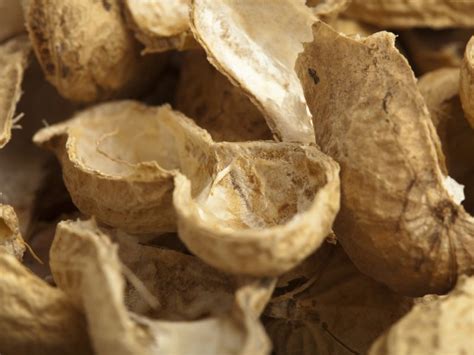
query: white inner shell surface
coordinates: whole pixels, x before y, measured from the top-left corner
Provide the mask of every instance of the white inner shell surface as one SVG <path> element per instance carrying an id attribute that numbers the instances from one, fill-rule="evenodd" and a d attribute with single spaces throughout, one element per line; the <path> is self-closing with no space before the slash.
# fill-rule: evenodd
<path id="1" fill-rule="evenodd" d="M 284 141 L 311 143 L 315 141 L 311 116 L 307 107 L 302 88 L 294 69 L 298 53 L 303 51 L 302 43 L 312 41 L 311 25 L 316 19 L 303 0 L 260 0 L 250 1 L 228 0 L 223 1 L 203 0 L 195 0 L 191 15 L 191 24 L 195 37 L 205 49 L 216 68 L 241 87 L 265 114 L 270 127 L 277 136 Z"/>

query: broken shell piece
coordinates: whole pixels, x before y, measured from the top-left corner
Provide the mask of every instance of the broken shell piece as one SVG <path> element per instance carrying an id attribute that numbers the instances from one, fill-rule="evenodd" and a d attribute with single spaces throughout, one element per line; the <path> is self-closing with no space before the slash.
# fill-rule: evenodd
<path id="1" fill-rule="evenodd" d="M 376 0 L 353 0 L 345 14 L 365 22 L 376 25 L 383 28 L 398 28 L 421 27 L 439 28 L 454 27 L 474 27 L 474 2 L 470 1 L 448 0 L 439 1 L 427 0 L 412 0 L 398 1 Z"/>
<path id="2" fill-rule="evenodd" d="M 246 354 L 269 354 L 269 343 L 258 318 L 270 296 L 273 286 L 273 281 L 266 278 L 246 283 L 236 291 L 234 305 L 224 314 L 191 322 L 175 322 L 152 320 L 127 311 L 123 300 L 125 283 L 121 275 L 122 266 L 117 254 L 117 248 L 97 227 L 93 221 L 77 222 L 67 221 L 59 223 L 51 251 L 51 267 L 56 282 L 85 312 L 92 341 L 97 354 L 154 354 L 158 351 L 163 354 L 217 354 L 221 355 Z"/>
<path id="3" fill-rule="evenodd" d="M 331 230 L 332 223 L 339 208 L 339 190 L 338 165 L 314 147 L 288 143 L 252 142 L 248 143 L 216 143 L 215 148 L 218 162 L 215 174 L 208 185 L 199 190 L 191 191 L 192 183 L 185 176 L 177 176 L 174 197 L 174 203 L 178 219 L 179 236 L 192 252 L 214 267 L 233 273 L 258 276 L 281 274 L 294 266 L 319 247 Z"/>
<path id="4" fill-rule="evenodd" d="M 310 143 L 315 142 L 311 119 L 299 80 L 294 70 L 294 66 L 298 53 L 302 51 L 302 42 L 311 41 L 311 25 L 316 19 L 311 10 L 305 4 L 305 0 L 279 0 L 271 1 L 261 0 L 248 2 L 235 0 L 216 1 L 212 0 L 195 0 L 191 9 L 191 26 L 194 36 L 205 50 L 211 63 L 237 86 L 242 89 L 264 114 L 269 127 L 277 138 L 284 141 Z"/>
<path id="5" fill-rule="evenodd" d="M 313 11 L 317 18 L 324 22 L 332 25 L 337 20 L 340 13 L 347 9 L 349 5 L 351 0 L 307 0 L 305 5 L 312 7 Z"/>
<path id="6" fill-rule="evenodd" d="M 17 0 L 0 0 L 0 21 L 1 25 L 0 30 L 0 43 L 8 39 L 25 31 L 24 24 L 23 14 L 22 12 L 21 1 Z"/>
<path id="7" fill-rule="evenodd" d="M 210 64 L 202 51 L 190 51 L 184 53 L 181 68 L 180 79 L 176 94 L 176 108 L 188 116 L 193 118 L 199 126 L 207 130 L 215 141 L 246 141 L 272 139 L 272 135 L 261 112 L 257 108 L 248 98 L 223 75 Z"/>
<path id="8" fill-rule="evenodd" d="M 400 32 L 400 40 L 404 49 L 406 49 L 410 63 L 417 74 L 421 74 L 445 67 L 454 67 L 459 68 L 462 62 L 463 53 L 466 45 L 474 30 L 474 28 L 464 29 L 449 29 L 437 30 L 421 28 L 419 29 L 413 29 L 405 30 Z"/>
<path id="9" fill-rule="evenodd" d="M 369 355 L 422 354 L 440 355 L 449 353 L 456 354 L 468 354 L 474 347 L 474 340 L 472 336 L 474 332 L 474 278 L 468 278 L 464 276 L 459 279 L 456 288 L 445 297 L 435 297 L 428 301 L 420 302 L 404 317 L 374 343 L 370 350 Z"/>
<path id="10" fill-rule="evenodd" d="M 103 223 L 135 233 L 162 233 L 176 230 L 175 214 L 172 205 L 172 196 L 176 168 L 193 177 L 193 181 L 199 186 L 199 181 L 208 176 L 205 167 L 208 152 L 212 143 L 210 136 L 198 127 L 189 119 L 165 106 L 154 108 L 130 101 L 103 104 L 83 111 L 70 120 L 63 123 L 45 128 L 37 133 L 34 139 L 36 143 L 50 148 L 55 152 L 62 165 L 64 181 L 74 203 L 84 215 L 95 216 Z"/>
<path id="11" fill-rule="evenodd" d="M 282 276 L 264 313 L 266 329 L 273 342 L 275 355 L 291 354 L 297 343 L 301 351 L 297 354 L 313 354 L 317 348 L 317 354 L 328 355 L 366 354 L 374 340 L 410 309 L 413 300 L 396 294 L 383 285 L 359 272 L 340 247 L 326 244 L 297 267 Z"/>
<path id="12" fill-rule="evenodd" d="M 14 123 L 14 116 L 16 107 L 21 95 L 21 85 L 24 73 L 26 69 L 29 55 L 31 49 L 27 36 L 21 36 L 12 39 L 0 45 L 0 76 L 1 80 L 0 87 L 0 150 L 7 144 L 11 137 L 11 130 Z"/>
<path id="13" fill-rule="evenodd" d="M 144 53 L 162 52 L 175 49 L 180 50 L 197 47 L 189 27 L 189 16 L 190 0 L 148 0 L 142 1 L 130 0 L 126 0 L 124 5 L 126 10 L 127 20 L 131 28 L 134 30 L 136 38 L 145 45 Z"/>
<path id="14" fill-rule="evenodd" d="M 467 118 L 473 128 L 474 128 L 474 35 L 469 41 L 466 47 L 463 62 L 461 67 L 460 82 L 460 96 L 463 108 L 465 112 Z"/>
<path id="15" fill-rule="evenodd" d="M 49 285 L 37 277 L 13 257 L 0 251 L 0 353 L 5 354 L 36 354 L 40 355 L 55 354 L 90 354 L 92 350 L 86 331 L 86 323 L 84 317 L 72 304 L 64 292 Z"/>
<path id="16" fill-rule="evenodd" d="M 474 212 L 474 162 L 472 158 L 472 153 L 474 150 L 474 130 L 471 129 L 462 109 L 459 94 L 459 69 L 455 68 L 444 68 L 429 73 L 422 76 L 418 82 L 419 89 L 424 98 L 432 120 L 434 124 L 441 142 L 449 174 L 452 178 L 465 186 L 466 199 L 463 204 L 467 211 Z"/>
<path id="17" fill-rule="evenodd" d="M 126 27 L 121 11 L 121 1 L 117 0 L 96 1 L 92 0 L 74 0 L 66 2 L 62 0 L 29 0 L 25 13 L 27 27 L 34 50 L 48 81 L 54 85 L 62 96 L 77 102 L 93 102 L 112 98 L 137 95 L 147 89 L 153 82 L 162 65 L 161 58 L 140 55 L 140 46 Z"/>
<path id="18" fill-rule="evenodd" d="M 19 260 L 21 260 L 23 256 L 25 249 L 25 244 L 23 240 L 20 232 L 18 223 L 18 219 L 12 207 L 0 203 L 0 253 L 5 251 Z"/>
<path id="19" fill-rule="evenodd" d="M 205 316 L 220 314 L 229 309 L 233 302 L 236 283 L 236 278 L 221 272 L 209 266 L 194 256 L 167 249 L 139 244 L 135 237 L 118 231 L 107 233 L 114 236 L 111 238 L 119 244 L 119 256 L 121 260 L 157 299 L 159 307 L 153 309 L 150 304 L 134 286 L 127 287 L 125 297 L 126 305 L 130 310 L 143 315 L 149 315 L 155 318 L 177 321 L 185 321 L 201 319 Z"/>
<path id="20" fill-rule="evenodd" d="M 335 224 L 336 235 L 351 259 L 361 271 L 401 293 L 416 295 L 445 292 L 452 288 L 458 275 L 474 273 L 474 220 L 463 208 L 452 200 L 444 186 L 445 174 L 443 153 L 424 101 L 416 85 L 416 80 L 406 60 L 394 46 L 395 36 L 386 32 L 381 32 L 360 40 L 352 39 L 336 32 L 321 21 L 313 26 L 314 42 L 306 45 L 304 53 L 298 58 L 297 67 L 315 123 L 316 138 L 323 151 L 341 164 L 341 209 Z M 313 81 L 314 73 L 320 78 L 318 84 Z"/>

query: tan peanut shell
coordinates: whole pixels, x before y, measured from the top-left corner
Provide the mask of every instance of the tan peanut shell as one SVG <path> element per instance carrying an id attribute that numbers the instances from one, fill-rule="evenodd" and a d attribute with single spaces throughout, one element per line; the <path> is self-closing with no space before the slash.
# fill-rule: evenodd
<path id="1" fill-rule="evenodd" d="M 459 68 L 444 68 L 433 71 L 422 76 L 418 82 L 418 86 L 424 98 L 432 120 L 436 129 L 441 142 L 449 174 L 452 178 L 464 186 L 464 191 L 465 199 L 462 206 L 472 214 L 474 211 L 474 161 L 471 154 L 474 150 L 474 130 L 471 129 L 462 109 L 459 94 Z"/>
<path id="2" fill-rule="evenodd" d="M 21 260 L 23 256 L 25 249 L 25 244 L 22 238 L 17 217 L 14 210 L 11 206 L 5 205 L 0 203 L 0 254 L 5 252 L 13 256 L 19 260 Z"/>
<path id="3" fill-rule="evenodd" d="M 261 112 L 257 108 L 238 87 L 234 86 L 231 82 L 208 62 L 203 51 L 197 51 L 184 52 L 181 67 L 180 78 L 176 92 L 176 109 L 193 118 L 198 125 L 207 130 L 215 141 L 244 141 L 272 139 L 272 135 Z"/>
<path id="4" fill-rule="evenodd" d="M 284 143 L 249 142 L 240 144 L 224 143 L 216 144 L 217 165 L 208 184 L 200 189 L 192 191 L 193 183 L 184 176 L 177 176 L 174 201 L 178 222 L 178 231 L 181 239 L 194 254 L 215 267 L 235 274 L 266 275 L 278 275 L 293 267 L 319 247 L 330 232 L 333 221 L 339 209 L 339 182 L 337 165 L 315 147 Z"/>
<path id="5" fill-rule="evenodd" d="M 0 43 L 13 37 L 25 31 L 24 22 L 21 4 L 20 0 L 0 0 Z"/>
<path id="6" fill-rule="evenodd" d="M 62 165 L 65 183 L 75 204 L 84 214 L 96 216 L 103 223 L 135 233 L 162 233 L 175 230 L 177 225 L 180 237 L 189 249 L 212 266 L 232 273 L 258 275 L 274 275 L 288 270 L 316 249 L 331 231 L 331 226 L 339 207 L 339 181 L 337 164 L 314 147 L 292 143 L 260 142 L 236 143 L 214 143 L 208 134 L 179 112 L 172 111 L 169 106 L 150 107 L 131 101 L 124 101 L 100 105 L 84 111 L 69 121 L 43 129 L 35 137 L 35 141 L 54 150 Z"/>
<path id="7" fill-rule="evenodd" d="M 474 219 L 452 199 L 444 185 L 447 175 L 439 140 L 423 99 L 416 85 L 416 80 L 406 60 L 394 46 L 395 35 L 382 31 L 359 41 L 340 34 L 319 21 L 313 28 L 314 39 L 300 56 L 297 63 L 297 70 L 302 82 L 308 104 L 313 114 L 316 139 L 324 152 L 341 164 L 341 209 L 335 224 L 336 235 L 351 259 L 361 271 L 401 293 L 412 295 L 446 292 L 453 287 L 458 275 L 474 273 Z"/>
<path id="8" fill-rule="evenodd" d="M 0 353 L 5 354 L 36 354 L 40 355 L 59 354 L 69 355 L 76 354 L 90 354 L 92 350 L 87 334 L 84 316 L 73 306 L 64 292 L 47 284 L 36 276 L 12 256 L 0 251 Z"/>
<path id="9" fill-rule="evenodd" d="M 460 81 L 460 96 L 462 104 L 466 117 L 474 129 L 474 35 L 469 41 L 466 47 L 462 64 L 461 68 Z"/>
<path id="10" fill-rule="evenodd" d="M 85 312 L 94 349 L 97 354 L 156 354 L 159 350 L 160 354 L 240 354 L 256 355 L 269 353 L 269 344 L 258 318 L 270 296 L 273 286 L 272 279 L 263 279 L 246 282 L 236 290 L 233 305 L 223 314 L 188 322 L 174 322 L 150 319 L 127 310 L 124 303 L 124 280 L 121 275 L 122 266 L 117 253 L 117 245 L 113 244 L 104 233 L 99 230 L 93 221 L 67 221 L 59 223 L 51 251 L 51 267 L 56 282 L 75 302 Z"/>
<path id="11" fill-rule="evenodd" d="M 474 347 L 474 339 L 472 335 L 474 331 L 474 279 L 465 276 L 459 278 L 456 288 L 445 297 L 437 297 L 429 301 L 419 303 L 404 317 L 374 343 L 370 350 L 369 355 L 420 354 L 431 354 L 435 355 L 454 354 L 469 354 Z"/>
<path id="12" fill-rule="evenodd" d="M 454 67 L 458 68 L 461 64 L 465 47 L 474 30 L 474 28 L 460 29 L 451 29 L 437 30 L 422 28 L 417 28 L 400 31 L 400 41 L 404 49 L 406 49 L 410 63 L 417 74 L 422 74 L 445 67 Z"/>
<path id="13" fill-rule="evenodd" d="M 189 160 L 184 154 L 195 154 L 191 140 L 179 125 L 192 125 L 198 134 L 205 135 L 188 119 L 166 106 L 159 108 L 153 108 L 131 101 L 102 104 L 83 111 L 69 121 L 45 128 L 36 134 L 34 140 L 39 144 L 46 146 L 55 152 L 62 166 L 64 180 L 74 203 L 85 215 L 94 216 L 103 223 L 135 233 L 161 233 L 175 231 L 176 225 L 172 203 L 172 194 L 174 187 L 174 169 L 178 169 Z M 205 147 L 210 144 L 210 139 L 207 135 L 201 144 Z"/>
<path id="14" fill-rule="evenodd" d="M 115 0 L 75 0 L 66 2 L 62 0 L 30 0 L 25 10 L 27 27 L 34 50 L 46 77 L 58 90 L 61 95 L 73 101 L 82 102 L 90 102 L 139 94 L 151 84 L 161 66 L 161 59 L 151 56 L 141 57 L 140 46 L 126 27 L 122 14 L 121 1 Z"/>
<path id="15" fill-rule="evenodd" d="M 28 58 L 31 48 L 26 36 L 18 36 L 0 45 L 0 75 L 1 79 L 0 88 L 0 150 L 8 143 L 11 138 L 11 133 L 16 107 L 21 95 L 21 85 L 28 62 Z"/>
<path id="16" fill-rule="evenodd" d="M 326 244 L 294 269 L 280 277 L 272 298 L 264 313 L 266 330 L 273 341 L 275 355 L 291 354 L 298 348 L 298 354 L 314 354 L 316 350 L 318 355 L 345 355 L 353 353 L 366 354 L 374 340 L 410 309 L 412 301 L 406 297 L 395 294 L 387 288 L 361 273 L 351 262 L 340 246 Z"/>
<path id="17" fill-rule="evenodd" d="M 194 0 L 191 9 L 191 28 L 196 39 L 207 53 L 209 61 L 238 87 L 242 89 L 263 113 L 272 132 L 280 140 L 293 142 L 314 143 L 314 137 L 312 124 L 300 83 L 294 70 L 294 65 L 298 54 L 302 49 L 301 42 L 308 42 L 311 38 L 310 26 L 316 18 L 303 0 L 279 0 L 271 1 L 261 0 L 249 2 L 234 0 L 217 1 L 209 0 Z"/>
<path id="18" fill-rule="evenodd" d="M 143 1 L 129 0 L 125 0 L 124 4 L 126 11 L 128 23 L 135 33 L 136 38 L 145 45 L 144 53 L 162 52 L 175 49 L 180 50 L 196 47 L 197 45 L 194 40 L 189 27 L 189 16 L 190 0 L 147 0 Z"/>
<path id="19" fill-rule="evenodd" d="M 383 28 L 399 28 L 422 27 L 438 28 L 461 27 L 474 27 L 474 2 L 469 0 L 465 1 L 461 0 L 400 0 L 353 0 L 346 12 L 347 15 L 368 23 L 376 25 Z"/>

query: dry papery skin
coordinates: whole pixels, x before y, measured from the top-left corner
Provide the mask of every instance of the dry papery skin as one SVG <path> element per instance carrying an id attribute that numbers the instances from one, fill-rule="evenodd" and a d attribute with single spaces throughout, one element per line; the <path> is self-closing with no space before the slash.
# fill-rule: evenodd
<path id="1" fill-rule="evenodd" d="M 148 107 L 130 100 L 100 105 L 82 112 L 70 121 L 41 130 L 35 137 L 35 141 L 54 150 L 63 167 L 64 180 L 74 202 L 85 215 L 93 215 L 106 224 L 136 233 L 162 233 L 176 230 L 176 217 L 180 237 L 190 250 L 212 266 L 232 273 L 256 275 L 276 275 L 291 268 L 317 248 L 331 231 L 331 226 L 339 207 L 339 181 L 337 164 L 313 146 L 277 142 L 215 143 L 208 134 L 179 112 L 172 111 L 169 106 Z"/>
<path id="2" fill-rule="evenodd" d="M 271 294 L 274 282 L 270 279 L 249 280 L 236 290 L 232 307 L 226 313 L 190 322 L 174 322 L 150 319 L 127 310 L 124 303 L 125 282 L 121 275 L 123 267 L 118 257 L 117 248 L 106 235 L 99 230 L 93 221 L 66 221 L 59 224 L 50 254 L 50 262 L 54 278 L 57 283 L 85 313 L 88 323 L 88 328 L 95 352 L 99 354 L 180 354 L 249 354 L 268 354 L 270 345 L 258 318 Z"/>
<path id="3" fill-rule="evenodd" d="M 66 294 L 62 291 L 49 285 L 32 273 L 16 259 L 0 250 L 0 353 L 5 354 L 33 354 L 38 355 L 61 354 L 88 354 L 92 352 L 86 329 L 86 323 L 84 317 L 73 305 Z"/>
<path id="4" fill-rule="evenodd" d="M 8 143 L 11 138 L 11 129 L 14 124 L 13 120 L 16 107 L 21 95 L 21 84 L 24 72 L 28 64 L 28 58 L 31 48 L 26 36 L 18 36 L 0 45 L 0 76 L 2 79 L 0 85 L 0 150 Z"/>
<path id="5" fill-rule="evenodd" d="M 431 354 L 435 355 L 450 354 L 470 354 L 474 346 L 474 339 L 472 335 L 474 331 L 474 278 L 463 277 L 459 278 L 456 288 L 445 297 L 437 297 L 429 301 L 419 303 L 404 317 L 374 343 L 370 350 L 369 355 L 422 354 Z"/>
<path id="6" fill-rule="evenodd" d="M 368 23 L 384 28 L 400 28 L 423 27 L 438 28 L 461 27 L 474 27 L 474 2 L 470 1 L 450 0 L 395 0 L 391 1 L 383 0 L 353 0 L 345 14 Z"/>
<path id="7" fill-rule="evenodd" d="M 308 355 L 312 354 L 325 355 L 345 355 L 353 353 L 365 354 L 374 340 L 410 309 L 412 300 L 394 293 L 386 287 L 374 281 L 357 270 L 339 246 L 326 244 L 296 268 L 285 274 L 280 278 L 271 301 L 264 312 L 266 329 L 273 342 L 275 355 Z"/>
<path id="8" fill-rule="evenodd" d="M 335 232 L 346 252 L 361 271 L 401 293 L 412 295 L 446 292 L 453 287 L 458 275 L 474 273 L 474 219 L 452 199 L 446 187 L 447 174 L 439 140 L 423 99 L 416 85 L 416 80 L 407 62 L 394 46 L 395 36 L 385 31 L 360 40 L 349 38 L 336 32 L 319 21 L 313 28 L 314 42 L 306 45 L 304 53 L 298 58 L 297 67 L 314 120 L 316 139 L 323 151 L 341 164 L 341 209 L 335 224 Z"/>
<path id="9" fill-rule="evenodd" d="M 82 102 L 91 102 L 117 97 L 131 96 L 139 94 L 151 84 L 162 67 L 164 59 L 153 56 L 140 57 L 140 46 L 126 26 L 121 13 L 121 2 L 117 0 L 100 1 L 96 0 L 30 0 L 25 10 L 27 27 L 34 50 L 48 81 L 56 87 L 61 95 L 73 101 Z"/>
<path id="10" fill-rule="evenodd" d="M 454 67 L 459 68 L 462 62 L 463 55 L 466 44 L 474 31 L 474 27 L 467 29 L 445 29 L 441 30 L 425 29 L 413 29 L 405 30 L 400 32 L 400 40 L 404 49 L 408 52 L 408 57 L 410 62 L 414 68 L 415 72 L 421 74 L 445 67 Z"/>
<path id="11" fill-rule="evenodd" d="M 471 154 L 474 150 L 474 130 L 471 129 L 464 115 L 459 96 L 459 69 L 455 68 L 444 68 L 429 73 L 422 76 L 418 82 L 418 87 L 426 102 L 431 118 L 439 136 L 450 176 L 460 183 L 465 186 L 464 194 L 466 198 L 463 204 L 466 210 L 471 213 L 474 212 L 474 161 Z"/>
<path id="12" fill-rule="evenodd" d="M 21 4 L 20 0 L 0 0 L 0 21 L 1 25 L 0 30 L 0 43 L 4 41 L 25 31 L 24 22 Z"/>
<path id="13" fill-rule="evenodd" d="M 23 256 L 25 249 L 25 244 L 22 238 L 19 228 L 18 219 L 12 207 L 0 203 L 0 253 L 7 253 L 14 256 L 19 260 L 21 260 Z"/>
<path id="14" fill-rule="evenodd" d="M 264 114 L 268 125 L 277 139 L 291 142 L 314 143 L 314 137 L 311 119 L 303 94 L 302 88 L 294 70 L 297 54 L 302 51 L 301 42 L 311 41 L 311 25 L 316 18 L 311 9 L 306 6 L 304 0 L 279 0 L 271 1 L 263 0 L 251 1 L 227 0 L 223 1 L 203 0 L 194 0 L 191 10 L 191 28 L 196 39 L 206 51 L 210 62 L 235 85 L 243 90 Z"/>
<path id="15" fill-rule="evenodd" d="M 474 35 L 469 41 L 466 47 L 463 62 L 461 67 L 460 82 L 460 96 L 463 108 L 465 112 L 466 117 L 473 128 L 474 128 Z"/>
<path id="16" fill-rule="evenodd" d="M 215 141 L 246 141 L 272 139 L 272 135 L 261 112 L 257 108 L 242 92 L 239 88 L 234 85 L 208 62 L 205 55 L 202 51 L 189 51 L 183 54 L 181 66 L 180 78 L 176 93 L 176 109 L 193 118 L 198 125 L 207 130 Z"/>
<path id="17" fill-rule="evenodd" d="M 142 1 L 130 0 L 125 0 L 126 17 L 130 27 L 134 30 L 136 38 L 145 45 L 144 53 L 148 53 L 161 52 L 175 49 L 182 50 L 197 47 L 189 27 L 189 12 L 191 0 L 146 0 Z"/>

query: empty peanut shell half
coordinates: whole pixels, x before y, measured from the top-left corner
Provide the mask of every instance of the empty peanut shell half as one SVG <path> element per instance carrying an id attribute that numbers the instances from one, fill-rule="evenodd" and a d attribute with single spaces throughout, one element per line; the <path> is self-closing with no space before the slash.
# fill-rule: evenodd
<path id="1" fill-rule="evenodd" d="M 294 70 L 294 66 L 298 53 L 302 51 L 301 42 L 311 41 L 311 25 L 316 19 L 310 8 L 306 7 L 304 0 L 247 1 L 229 0 L 222 1 L 204 0 L 195 0 L 191 9 L 191 28 L 196 39 L 206 51 L 210 62 L 248 95 L 264 114 L 271 130 L 279 140 L 308 143 L 315 142 L 311 119 L 298 78 Z"/>
<path id="2" fill-rule="evenodd" d="M 31 49 L 26 36 L 18 36 L 0 45 L 0 76 L 1 80 L 0 87 L 0 150 L 7 144 L 11 137 L 11 129 L 14 124 L 13 120 L 15 113 L 16 106 L 21 96 L 21 85 L 28 62 L 28 57 Z"/>
<path id="3" fill-rule="evenodd" d="M 474 2 L 470 1 L 450 0 L 435 1 L 431 0 L 406 0 L 402 1 L 372 0 L 353 0 L 346 13 L 347 15 L 363 21 L 372 24 L 385 28 L 398 28 L 421 27 L 441 28 L 454 27 L 474 27 Z"/>
<path id="4" fill-rule="evenodd" d="M 0 203 L 0 253 L 5 252 L 15 257 L 19 260 L 21 260 L 23 256 L 25 249 L 25 244 L 23 240 L 21 235 L 17 217 L 12 207 Z"/>
<path id="5" fill-rule="evenodd" d="M 460 80 L 460 96 L 463 108 L 465 112 L 467 118 L 473 128 L 474 128 L 474 35 L 467 44 L 461 69 Z"/>
<path id="6" fill-rule="evenodd" d="M 272 135 L 261 112 L 238 87 L 234 86 L 229 80 L 208 62 L 203 51 L 194 50 L 183 53 L 179 83 L 176 92 L 176 108 L 188 116 L 193 118 L 199 126 L 207 130 L 215 141 L 245 141 L 271 139 Z"/>
<path id="7" fill-rule="evenodd" d="M 174 200 L 178 221 L 178 229 L 180 237 L 191 251 L 202 259 L 215 267 L 232 273 L 258 275 L 275 275 L 283 273 L 297 264 L 321 245 L 326 236 L 331 232 L 331 226 L 339 208 L 339 166 L 313 146 L 304 146 L 288 143 L 252 142 L 248 143 L 218 143 L 214 145 L 218 163 L 208 184 L 192 191 L 194 184 L 184 176 L 177 176 Z"/>
<path id="8" fill-rule="evenodd" d="M 416 80 L 406 60 L 394 46 L 395 36 L 386 32 L 380 32 L 360 40 L 350 38 L 336 32 L 325 24 L 319 22 L 313 26 L 314 42 L 305 45 L 305 52 L 298 58 L 297 67 L 309 106 L 313 114 L 316 138 L 323 151 L 341 164 L 341 210 L 335 224 L 335 231 L 345 250 L 360 270 L 400 292 L 411 295 L 446 292 L 453 287 L 458 275 L 474 273 L 474 219 L 455 201 L 445 186 L 447 178 L 439 138 L 430 119 L 428 110 L 416 84 Z"/>
<path id="9" fill-rule="evenodd" d="M 60 124 L 46 128 L 37 133 L 34 139 L 37 143 L 50 148 L 55 152 L 62 166 L 64 181 L 74 203 L 84 214 L 97 217 L 98 221 L 136 233 L 161 233 L 174 231 L 176 227 L 172 198 L 175 170 L 179 169 L 193 176 L 196 184 L 204 172 L 207 156 L 212 141 L 206 132 L 200 129 L 189 119 L 165 106 L 158 108 L 153 108 L 130 101 L 103 104 L 83 111 L 70 120 Z"/>
<path id="10" fill-rule="evenodd" d="M 0 353 L 5 354 L 36 354 L 40 355 L 57 354 L 90 354 L 92 350 L 86 330 L 86 323 L 83 315 L 74 306 L 63 291 L 49 285 L 40 279 L 14 258 L 0 250 Z"/>
<path id="11" fill-rule="evenodd" d="M 145 53 L 160 52 L 176 49 L 181 50 L 197 46 L 191 33 L 189 26 L 189 18 L 190 0 L 147 0 L 143 1 L 127 0 L 124 3 L 127 17 L 130 27 L 134 30 L 136 38 L 145 45 Z"/>
<path id="12" fill-rule="evenodd" d="M 140 46 L 126 26 L 122 16 L 121 1 L 117 0 L 98 1 L 92 0 L 74 0 L 65 2 L 61 0 L 29 0 L 26 9 L 26 24 L 35 53 L 47 78 L 58 90 L 61 95 L 73 101 L 82 102 L 90 102 L 140 94 L 151 85 L 162 65 L 161 58 L 140 55 Z"/>
<path id="13" fill-rule="evenodd" d="M 447 354 L 468 354 L 474 348 L 474 340 L 472 336 L 474 332 L 474 278 L 464 276 L 459 279 L 455 289 L 445 297 L 438 297 L 418 303 L 412 310 L 376 341 L 370 350 L 369 355 L 424 354 L 442 355 Z"/>
<path id="14" fill-rule="evenodd" d="M 218 316 L 213 316 L 190 322 L 174 322 L 150 319 L 127 310 L 124 303 L 124 292 L 125 282 L 121 275 L 122 265 L 117 254 L 117 246 L 112 243 L 109 238 L 98 229 L 93 221 L 77 222 L 68 221 L 59 223 L 51 251 L 51 264 L 53 275 L 59 287 L 65 291 L 86 314 L 90 336 L 97 354 L 170 354 L 214 354 L 218 355 L 249 354 L 269 354 L 269 343 L 258 318 L 270 296 L 273 288 L 273 281 L 269 279 L 252 280 L 245 283 L 236 290 L 233 304 L 227 312 Z"/>

